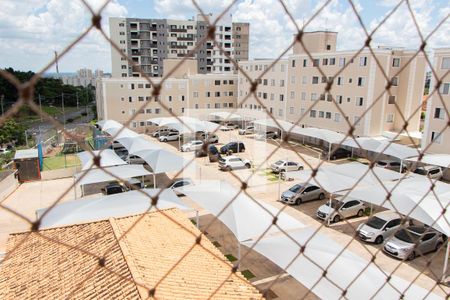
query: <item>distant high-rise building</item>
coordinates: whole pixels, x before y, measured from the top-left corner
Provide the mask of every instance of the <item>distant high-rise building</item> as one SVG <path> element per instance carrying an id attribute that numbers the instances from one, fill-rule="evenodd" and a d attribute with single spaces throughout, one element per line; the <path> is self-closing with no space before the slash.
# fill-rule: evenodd
<path id="1" fill-rule="evenodd" d="M 204 18 L 208 17 L 213 20 L 212 15 L 199 15 L 196 20 L 145 19 L 127 18 L 110 18 L 110 37 L 125 55 L 139 66 L 134 66 L 112 46 L 112 77 L 140 77 L 139 69 L 149 77 L 160 77 L 164 74 L 163 65 L 163 59 L 182 58 L 193 50 L 192 56 L 198 61 L 198 74 L 211 73 L 234 72 L 235 68 L 228 56 L 238 61 L 243 60 L 248 60 L 249 36 L 249 23 L 233 23 L 230 16 L 223 19 L 216 25 L 215 38 L 218 44 L 222 47 L 223 51 L 210 40 L 206 40 L 208 33 L 208 24 Z"/>
<path id="2" fill-rule="evenodd" d="M 77 70 L 76 75 L 70 76 L 62 76 L 61 79 L 62 80 L 64 84 L 75 86 L 81 86 L 86 87 L 90 85 L 95 87 L 95 83 L 98 78 L 100 78 L 104 77 L 104 75 L 103 71 L 98 69 L 94 72 L 90 69 L 86 68 L 82 68 L 82 69 Z"/>

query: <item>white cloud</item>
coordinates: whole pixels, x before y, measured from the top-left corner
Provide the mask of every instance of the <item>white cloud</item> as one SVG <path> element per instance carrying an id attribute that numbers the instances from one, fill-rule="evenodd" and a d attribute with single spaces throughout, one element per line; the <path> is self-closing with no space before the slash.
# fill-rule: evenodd
<path id="1" fill-rule="evenodd" d="M 0 51 L 2 55 L 2 67 L 13 66 L 18 69 L 25 70 L 38 70 L 44 67 L 53 57 L 53 51 L 61 52 L 65 48 L 90 26 L 92 15 L 80 1 L 70 0 L 31 0 L 27 1 L 3 0 L 0 12 Z M 60 60 L 60 71 L 72 71 L 84 66 L 95 68 L 104 68 L 109 69 L 110 62 L 109 45 L 97 31 L 93 30 L 66 55 Z M 117 0 L 112 0 L 102 13 L 102 27 L 109 33 L 108 20 L 109 16 L 123 16 L 127 14 L 126 8 L 119 4 Z M 104 0 L 88 0 L 87 2 L 95 11 L 103 5 Z"/>

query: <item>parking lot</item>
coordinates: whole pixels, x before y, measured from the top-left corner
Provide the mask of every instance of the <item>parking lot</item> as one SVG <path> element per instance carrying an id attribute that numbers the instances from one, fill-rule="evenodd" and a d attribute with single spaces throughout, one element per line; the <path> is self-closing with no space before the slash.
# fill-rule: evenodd
<path id="1" fill-rule="evenodd" d="M 330 164 L 330 162 L 321 162 L 319 153 L 312 148 L 303 146 L 298 143 L 282 143 L 281 148 L 279 140 L 260 141 L 254 139 L 251 135 L 245 136 L 238 135 L 236 130 L 225 132 L 218 132 L 219 139 L 218 148 L 230 141 L 242 141 L 245 145 L 245 152 L 236 154 L 240 157 L 251 160 L 254 166 L 250 169 L 234 170 L 230 172 L 219 171 L 216 163 L 210 163 L 207 158 L 194 158 L 193 152 L 178 152 L 179 142 L 160 143 L 165 147 L 180 153 L 188 159 L 194 159 L 196 164 L 194 172 L 186 171 L 183 177 L 191 177 L 195 180 L 214 179 L 226 180 L 239 189 L 242 185 L 241 181 L 245 181 L 248 185 L 247 191 L 255 200 L 266 202 L 278 207 L 286 206 L 278 201 L 281 193 L 300 181 L 283 181 L 269 171 L 270 164 L 280 159 L 289 159 L 302 163 L 306 169 L 317 167 L 320 162 L 322 166 Z M 382 245 L 376 245 L 363 242 L 358 239 L 354 239 L 357 226 L 368 219 L 367 215 L 361 217 L 351 218 L 329 226 L 314 216 L 318 208 L 329 200 L 325 199 L 306 202 L 299 205 L 287 206 L 284 211 L 297 218 L 302 222 L 316 228 L 320 228 L 320 232 L 325 234 L 349 248 L 353 252 L 369 260 L 376 253 L 376 264 L 386 272 L 392 272 L 396 275 L 426 288 L 433 289 L 438 293 L 448 293 L 450 289 L 443 286 L 435 287 L 435 280 L 440 280 L 445 253 L 443 248 L 436 253 L 430 253 L 422 257 L 418 257 L 412 261 L 403 262 L 388 256 L 381 251 Z M 258 267 L 248 262 L 243 262 L 243 266 L 258 270 Z M 339 164 L 349 162 L 346 158 L 331 162 Z M 281 279 L 288 282 L 290 276 Z M 264 276 L 272 276 L 270 271 Z M 382 208 L 373 208 L 378 212 Z M 148 137 L 151 141 L 156 139 Z M 222 252 L 230 252 L 230 249 Z"/>

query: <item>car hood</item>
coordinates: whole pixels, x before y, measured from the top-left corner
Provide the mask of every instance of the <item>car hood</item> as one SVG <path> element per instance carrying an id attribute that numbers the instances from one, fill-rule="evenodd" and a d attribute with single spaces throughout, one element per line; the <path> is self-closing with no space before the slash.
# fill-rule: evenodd
<path id="1" fill-rule="evenodd" d="M 369 233 L 373 232 L 375 234 L 381 231 L 381 229 L 376 229 L 365 224 L 364 224 L 359 228 L 359 232 L 360 231 L 364 233 Z"/>
<path id="2" fill-rule="evenodd" d="M 395 249 L 408 249 L 414 247 L 414 244 L 408 243 L 403 241 L 399 239 L 394 236 L 386 243 L 386 246 L 391 247 Z"/>
<path id="3" fill-rule="evenodd" d="M 330 213 L 334 212 L 334 208 L 332 208 L 324 204 L 325 205 L 321 205 L 318 209 L 318 211 L 319 211 L 328 215 L 328 214 L 332 214 Z"/>
<path id="4" fill-rule="evenodd" d="M 296 195 L 297 194 L 289 190 L 288 190 L 282 193 L 282 195 L 283 197 L 290 198 Z"/>
<path id="5" fill-rule="evenodd" d="M 271 164 L 271 168 L 278 168 L 282 165 L 278 165 L 274 163 L 275 164 Z"/>

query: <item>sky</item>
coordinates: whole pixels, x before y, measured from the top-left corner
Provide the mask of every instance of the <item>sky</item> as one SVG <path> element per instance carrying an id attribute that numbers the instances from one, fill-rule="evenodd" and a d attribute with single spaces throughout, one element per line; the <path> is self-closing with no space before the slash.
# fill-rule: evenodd
<path id="1" fill-rule="evenodd" d="M 54 51 L 60 53 L 89 28 L 92 16 L 81 0 L 1 0 L 0 5 L 0 68 L 11 67 L 24 71 L 28 70 L 37 71 L 44 69 L 54 56 Z M 250 58 L 275 58 L 291 43 L 293 35 L 296 31 L 295 25 L 285 12 L 279 0 L 237 0 L 228 12 L 234 21 L 250 22 Z M 338 32 L 338 50 L 360 49 L 366 37 L 362 27 L 348 0 L 333 0 L 309 23 L 311 17 L 327 0 L 283 0 L 298 26 L 306 24 L 305 31 L 314 30 L 330 30 Z M 398 8 L 382 26 L 378 28 L 373 36 L 372 46 L 391 46 L 418 49 L 421 43 L 420 36 L 405 1 L 397 0 L 352 0 L 354 5 L 365 27 L 370 32 L 401 2 Z M 191 0 L 110 0 L 102 13 L 102 27 L 109 36 L 108 18 L 116 16 L 128 17 L 185 19 L 195 17 L 198 12 Z M 89 32 L 66 54 L 59 61 L 59 72 L 72 72 L 81 68 L 102 69 L 107 72 L 111 71 L 110 45 L 100 32 L 94 29 Z M 443 19 L 444 21 L 428 41 L 426 50 L 432 52 L 433 48 L 450 47 L 450 7 L 447 0 L 409 0 L 413 12 L 421 33 L 425 37 L 430 34 Z M 229 0 L 196 0 L 203 11 L 219 14 L 233 1 Z M 102 7 L 106 0 L 84 0 L 96 11 Z M 56 67 L 52 66 L 48 71 L 53 73 Z"/>

